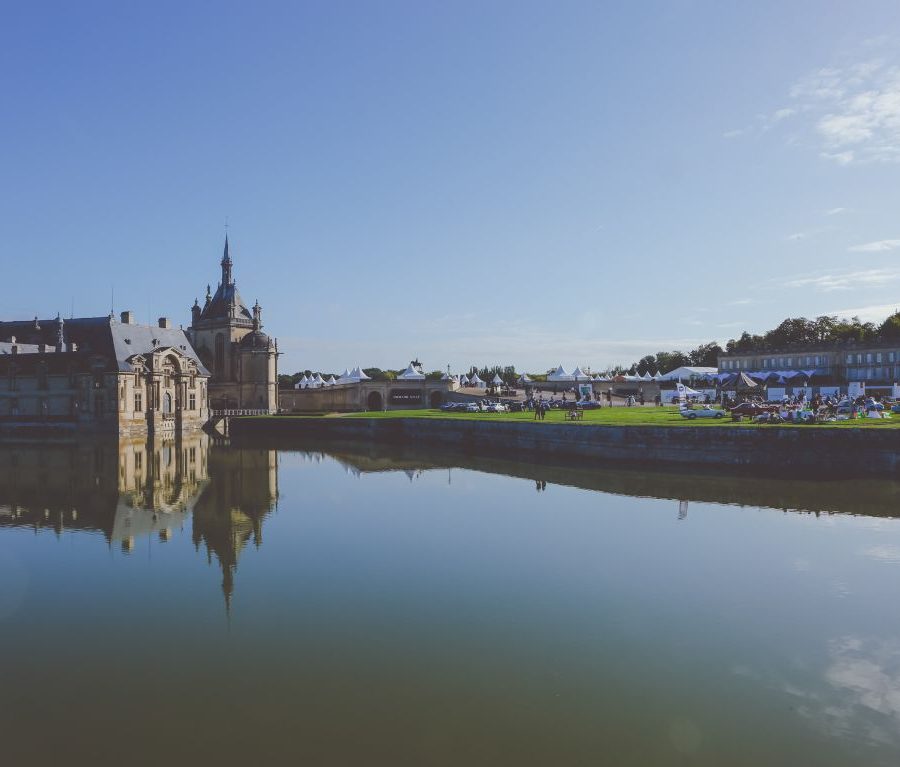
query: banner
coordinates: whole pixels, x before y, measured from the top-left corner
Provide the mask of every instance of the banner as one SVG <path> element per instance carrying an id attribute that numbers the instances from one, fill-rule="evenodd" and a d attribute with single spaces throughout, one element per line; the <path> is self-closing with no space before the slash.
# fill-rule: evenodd
<path id="1" fill-rule="evenodd" d="M 865 382 L 854 382 L 848 382 L 848 394 L 852 400 L 861 396 L 865 396 L 866 393 Z"/>
<path id="2" fill-rule="evenodd" d="M 579 383 L 578 386 L 579 399 L 588 400 L 592 398 L 592 384 L 588 383 Z"/>

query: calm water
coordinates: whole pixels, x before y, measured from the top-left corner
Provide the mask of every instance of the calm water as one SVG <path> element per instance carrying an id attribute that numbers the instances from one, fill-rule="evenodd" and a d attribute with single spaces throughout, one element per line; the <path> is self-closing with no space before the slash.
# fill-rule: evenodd
<path id="1" fill-rule="evenodd" d="M 0 446 L 0 750 L 5 764 L 582 765 L 897 765 L 900 760 L 900 523 L 900 491 L 895 483 L 796 483 L 537 466 L 491 459 L 334 448 L 332 453 L 211 446 L 199 437 L 176 445 Z"/>

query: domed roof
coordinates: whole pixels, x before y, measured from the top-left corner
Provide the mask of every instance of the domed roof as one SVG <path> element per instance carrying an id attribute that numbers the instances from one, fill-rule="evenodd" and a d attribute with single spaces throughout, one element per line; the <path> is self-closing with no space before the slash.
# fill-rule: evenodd
<path id="1" fill-rule="evenodd" d="M 266 334 L 259 330 L 254 330 L 243 337 L 240 342 L 240 349 L 264 350 L 269 348 L 272 342 L 270 337 Z"/>

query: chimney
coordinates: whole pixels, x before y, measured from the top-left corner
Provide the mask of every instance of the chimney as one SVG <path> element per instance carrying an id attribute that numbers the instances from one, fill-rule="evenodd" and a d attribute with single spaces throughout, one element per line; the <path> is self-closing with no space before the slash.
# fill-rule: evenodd
<path id="1" fill-rule="evenodd" d="M 134 313 L 131 311 L 122 311 L 120 317 L 121 315 L 121 322 L 124 324 L 134 324 Z"/>
<path id="2" fill-rule="evenodd" d="M 165 317 L 160 317 L 158 321 L 158 325 L 160 328 L 167 329 L 171 327 L 170 320 Z"/>
<path id="3" fill-rule="evenodd" d="M 14 355 L 18 353 L 18 348 L 16 342 L 16 337 L 12 336 L 10 341 L 11 345 L 11 354 L 15 354 Z"/>

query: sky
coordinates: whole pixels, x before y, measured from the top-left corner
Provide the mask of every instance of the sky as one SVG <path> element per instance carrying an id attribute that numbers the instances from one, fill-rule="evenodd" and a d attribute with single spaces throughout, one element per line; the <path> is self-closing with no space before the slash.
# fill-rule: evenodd
<path id="1" fill-rule="evenodd" d="M 539 373 L 560 363 L 600 370 L 654 353 L 766 330 L 786 317 L 840 314 L 879 322 L 900 304 L 900 2 L 553 2 L 253 2 L 55 3 L 0 0 L 0 241 L 1 319 L 99 315 L 131 308 L 142 322 L 165 316 L 189 325 L 191 303 L 217 284 L 226 220 L 238 287 L 248 305 L 259 299 L 266 331 L 279 341 L 281 372 L 305 369 L 338 372 L 349 366 L 401 369 L 416 356 L 428 370 L 499 364 Z"/>

